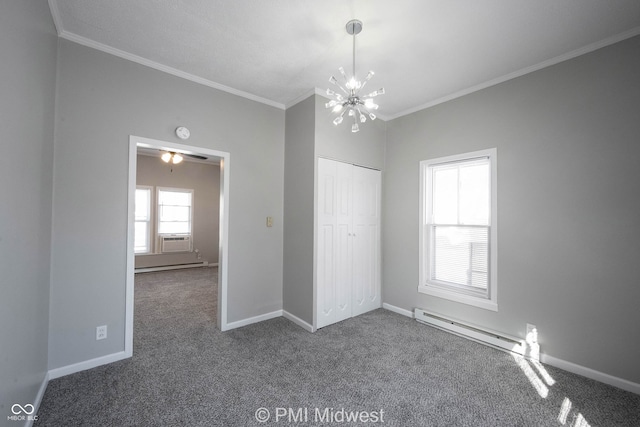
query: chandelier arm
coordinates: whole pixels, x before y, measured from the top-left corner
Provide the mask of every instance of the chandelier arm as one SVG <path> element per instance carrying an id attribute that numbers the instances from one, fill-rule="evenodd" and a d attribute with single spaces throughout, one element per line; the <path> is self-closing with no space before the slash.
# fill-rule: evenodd
<path id="1" fill-rule="evenodd" d="M 350 93 L 339 83 L 336 78 L 332 76 L 332 77 L 330 80 L 330 82 L 336 86 L 345 93 L 346 96 L 350 95 Z"/>

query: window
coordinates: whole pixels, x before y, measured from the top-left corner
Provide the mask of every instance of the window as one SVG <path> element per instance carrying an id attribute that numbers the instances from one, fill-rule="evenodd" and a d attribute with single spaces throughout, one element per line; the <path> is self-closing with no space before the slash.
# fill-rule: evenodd
<path id="1" fill-rule="evenodd" d="M 139 254 L 151 253 L 150 239 L 151 233 L 151 187 L 141 186 L 137 186 L 135 192 L 135 214 L 134 237 L 134 253 Z"/>
<path id="2" fill-rule="evenodd" d="M 497 311 L 497 272 L 496 185 L 496 149 L 492 149 L 425 161 L 420 162 L 421 179 L 420 246 L 420 282 L 418 290 L 423 293 Z"/>
<path id="3" fill-rule="evenodd" d="M 158 188 L 158 235 L 176 234 L 185 235 L 192 235 L 192 210 L 193 190 L 187 189 L 178 189 Z"/>

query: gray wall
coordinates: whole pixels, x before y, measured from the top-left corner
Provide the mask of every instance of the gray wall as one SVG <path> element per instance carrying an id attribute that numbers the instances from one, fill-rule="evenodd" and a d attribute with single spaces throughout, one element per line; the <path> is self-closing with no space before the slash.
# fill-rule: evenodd
<path id="1" fill-rule="evenodd" d="M 283 309 L 310 324 L 313 324 L 313 287 L 314 191 L 314 161 L 315 95 L 286 110 L 285 139 L 284 223 L 284 255 Z"/>
<path id="2" fill-rule="evenodd" d="M 543 353 L 634 382 L 640 382 L 640 342 L 638 338 L 640 287 L 640 226 L 640 143 L 640 36 L 455 100 L 389 122 L 383 199 L 386 214 L 383 225 L 384 257 L 384 302 L 406 309 L 420 307 L 524 338 L 526 322 L 536 324 Z M 498 313 L 418 294 L 418 185 L 420 160 L 493 147 L 498 147 Z"/>
<path id="3" fill-rule="evenodd" d="M 57 36 L 47 3 L 39 0 L 0 1 L 0 121 L 2 154 L 0 160 L 0 297 L 2 304 L 0 311 L 0 425 L 7 423 L 6 416 L 12 415 L 10 409 L 13 404 L 33 403 L 46 374 L 48 337 L 52 178 Z"/>
<path id="4" fill-rule="evenodd" d="M 196 252 L 182 253 L 154 254 L 135 255 L 135 268 L 173 265 L 200 262 L 218 263 L 220 175 L 220 167 L 216 165 L 196 162 L 184 161 L 180 164 L 172 166 L 165 163 L 159 158 L 146 155 L 137 155 L 137 185 L 152 186 L 152 229 L 155 229 L 156 215 L 154 207 L 157 187 L 185 188 L 194 190 L 193 213 L 193 250 L 198 249 L 202 259 L 198 259 Z M 155 251 L 160 252 L 159 248 L 156 242 Z"/>
<path id="5" fill-rule="evenodd" d="M 188 145 L 229 152 L 230 158 L 228 285 L 228 323 L 282 309 L 282 244 L 284 141 L 284 111 L 209 88 L 64 40 L 59 40 L 59 73 L 56 118 L 51 285 L 51 329 L 49 351 L 49 368 L 56 368 L 122 351 L 124 347 L 124 331 L 127 213 L 128 139 L 132 135 L 179 143 L 173 132 L 178 125 L 188 126 L 192 132 Z M 107 323 L 109 335 L 106 340 L 95 341 L 95 327 Z M 264 223 L 267 216 L 274 216 L 274 226 L 268 229 Z"/>
<path id="6" fill-rule="evenodd" d="M 340 127 L 332 124 L 334 114 L 324 108 L 326 98 L 317 95 L 313 95 L 303 101 L 288 109 L 286 113 L 285 152 L 285 224 L 284 239 L 285 243 L 284 262 L 283 308 L 308 323 L 313 325 L 313 290 L 315 190 L 315 171 L 318 157 L 324 157 L 381 170 L 384 168 L 384 160 L 386 136 L 386 125 L 384 121 L 378 120 L 361 125 L 359 133 L 351 133 L 351 124 L 346 121 Z"/>
<path id="7" fill-rule="evenodd" d="M 344 122 L 337 126 L 332 123 L 335 113 L 325 108 L 326 98 L 316 95 L 315 100 L 316 115 L 315 124 L 316 156 L 328 158 L 380 170 L 384 170 L 386 138 L 386 122 L 380 119 L 373 121 L 368 119 L 366 123 L 360 125 L 360 131 L 356 133 L 351 132 L 352 123 L 349 118 L 345 118 Z"/>

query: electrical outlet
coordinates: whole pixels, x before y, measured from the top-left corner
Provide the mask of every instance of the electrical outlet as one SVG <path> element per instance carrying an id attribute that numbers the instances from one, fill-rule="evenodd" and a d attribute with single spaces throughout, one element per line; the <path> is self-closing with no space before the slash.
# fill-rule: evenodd
<path id="1" fill-rule="evenodd" d="M 532 324 L 526 324 L 526 341 L 530 343 L 537 343 L 538 335 L 536 326 Z"/>
<path id="2" fill-rule="evenodd" d="M 107 338 L 107 325 L 104 325 L 96 327 L 96 340 L 102 340 Z"/>

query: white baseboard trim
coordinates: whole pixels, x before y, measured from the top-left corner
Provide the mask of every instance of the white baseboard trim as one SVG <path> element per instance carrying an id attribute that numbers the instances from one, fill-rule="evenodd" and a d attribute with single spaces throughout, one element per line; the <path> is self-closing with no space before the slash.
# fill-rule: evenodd
<path id="1" fill-rule="evenodd" d="M 640 384 L 614 376 L 586 367 L 541 353 L 540 356 L 540 360 L 542 363 L 550 365 L 566 371 L 586 377 L 621 389 L 640 395 Z"/>
<path id="2" fill-rule="evenodd" d="M 34 414 L 37 415 L 38 411 L 40 405 L 49 382 L 50 377 L 49 372 L 47 372 L 35 397 L 32 404 L 34 407 Z M 24 425 L 26 427 L 32 427 L 34 420 L 27 420 Z"/>
<path id="3" fill-rule="evenodd" d="M 49 380 L 55 379 L 61 377 L 93 368 L 111 363 L 131 357 L 132 356 L 123 351 L 121 352 L 115 353 L 108 355 L 61 367 L 49 370 L 48 374 Z"/>
<path id="4" fill-rule="evenodd" d="M 413 311 L 408 310 L 386 303 L 382 303 L 382 308 L 410 318 L 414 318 L 414 314 Z"/>
<path id="5" fill-rule="evenodd" d="M 276 311 L 269 313 L 264 314 L 241 320 L 229 323 L 227 323 L 225 330 L 226 331 L 237 328 L 264 321 L 283 316 L 283 310 L 276 310 Z"/>
<path id="6" fill-rule="evenodd" d="M 576 374 L 625 390 L 640 395 L 640 384 L 598 371 L 542 353 L 540 355 L 540 361 L 545 364 Z M 383 308 L 410 318 L 414 318 L 414 312 L 397 307 L 383 302 Z"/>
<path id="7" fill-rule="evenodd" d="M 315 332 L 315 328 L 310 324 L 306 322 L 298 317 L 290 313 L 285 310 L 283 310 L 283 317 L 284 317 L 299 326 L 311 333 Z"/>

